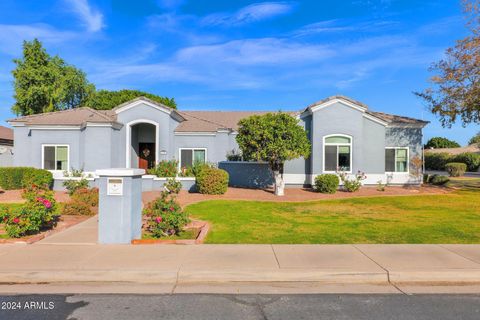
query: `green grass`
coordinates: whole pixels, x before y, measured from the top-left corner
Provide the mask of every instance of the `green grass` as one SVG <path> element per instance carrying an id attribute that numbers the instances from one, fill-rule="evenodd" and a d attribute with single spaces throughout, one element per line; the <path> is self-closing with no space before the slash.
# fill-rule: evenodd
<path id="1" fill-rule="evenodd" d="M 298 203 L 213 200 L 190 205 L 186 209 L 191 216 L 211 222 L 212 228 L 207 237 L 207 243 L 281 243 L 289 244 L 299 243 L 322 243 L 326 244 L 341 243 L 480 243 L 480 190 L 476 185 L 480 186 L 480 179 L 453 179 L 452 183 L 457 187 L 467 186 L 468 187 L 448 194 L 434 195 L 400 196 L 357 198 Z"/>

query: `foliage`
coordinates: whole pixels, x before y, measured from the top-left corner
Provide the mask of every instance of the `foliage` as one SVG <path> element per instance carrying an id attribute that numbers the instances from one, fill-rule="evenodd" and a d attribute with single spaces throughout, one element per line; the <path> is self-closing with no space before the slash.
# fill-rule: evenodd
<path id="1" fill-rule="evenodd" d="M 474 153 L 462 153 L 453 157 L 453 162 L 458 162 L 466 164 L 467 168 L 467 171 L 474 172 L 479 170 L 480 164 L 480 154 Z"/>
<path id="2" fill-rule="evenodd" d="M 95 211 L 93 211 L 91 206 L 87 203 L 81 201 L 77 199 L 71 199 L 73 200 L 67 202 L 63 204 L 62 213 L 62 215 L 79 215 L 90 216 L 95 214 Z"/>
<path id="3" fill-rule="evenodd" d="M 314 186 L 313 188 L 316 192 L 332 194 L 336 193 L 337 190 L 339 185 L 339 178 L 337 175 L 333 174 L 322 174 L 315 177 Z"/>
<path id="4" fill-rule="evenodd" d="M 25 40 L 23 43 L 23 57 L 19 59 L 13 59 L 16 67 L 12 72 L 14 79 L 15 103 L 12 107 L 12 111 L 18 115 L 27 115 L 60 110 L 76 107 L 84 103 L 89 96 L 93 93 L 95 89 L 94 85 L 88 82 L 84 73 L 80 70 L 71 65 L 67 64 L 64 60 L 57 56 L 50 56 L 43 47 L 40 41 L 35 39 L 30 42 Z"/>
<path id="5" fill-rule="evenodd" d="M 445 166 L 447 163 L 452 161 L 452 157 L 453 156 L 448 153 L 438 153 L 429 152 L 425 153 L 425 166 L 427 170 L 436 170 L 441 171 L 445 170 Z"/>
<path id="6" fill-rule="evenodd" d="M 216 168 L 216 165 L 213 163 L 207 163 L 195 161 L 192 167 L 182 167 L 180 172 L 180 176 L 185 177 L 196 177 L 203 169 L 208 168 Z"/>
<path id="7" fill-rule="evenodd" d="M 5 229 L 8 235 L 15 238 L 36 233 L 45 228 L 51 228 L 55 226 L 56 222 L 56 202 L 54 198 L 54 194 L 51 190 L 33 185 L 24 189 L 22 196 L 26 201 L 17 211 L 8 211 L 4 216 Z"/>
<path id="8" fill-rule="evenodd" d="M 89 182 L 88 180 L 84 178 L 79 178 L 81 179 L 70 179 L 66 180 L 63 182 L 63 186 L 67 189 L 67 191 L 70 196 L 74 194 L 77 190 L 90 187 L 89 186 Z"/>
<path id="9" fill-rule="evenodd" d="M 466 171 L 467 167 L 467 165 L 463 163 L 457 163 L 454 162 L 446 164 L 445 168 L 448 173 L 450 177 L 459 177 L 464 175 Z"/>
<path id="10" fill-rule="evenodd" d="M 2 167 L 0 170 L 0 187 L 5 190 L 20 189 L 27 185 L 31 185 L 32 184 L 40 186 L 51 187 L 53 181 L 53 177 L 51 172 L 42 169 L 38 169 L 30 167 Z"/>
<path id="11" fill-rule="evenodd" d="M 79 188 L 71 195 L 71 199 L 74 200 L 84 203 L 91 207 L 97 207 L 99 202 L 99 192 L 98 188 Z"/>
<path id="12" fill-rule="evenodd" d="M 430 177 L 429 182 L 430 183 L 434 185 L 442 185 L 446 184 L 450 180 L 448 177 L 441 175 L 440 175 L 435 174 Z"/>
<path id="13" fill-rule="evenodd" d="M 69 171 L 67 170 L 63 171 L 63 176 L 66 177 L 84 177 L 84 172 L 83 168 L 79 169 L 70 168 L 72 169 Z"/>
<path id="14" fill-rule="evenodd" d="M 178 161 L 176 160 L 163 160 L 159 162 L 158 162 L 156 166 L 153 168 L 147 170 L 147 173 L 152 175 L 156 175 L 158 177 L 176 177 L 178 172 Z"/>
<path id="15" fill-rule="evenodd" d="M 130 90 L 125 89 L 117 91 L 99 90 L 89 97 L 84 106 L 90 107 L 94 109 L 101 110 L 109 110 L 121 104 L 142 96 L 164 105 L 171 108 L 176 108 L 176 101 L 172 98 L 164 97 L 149 93 L 141 91 L 135 90 Z"/>
<path id="16" fill-rule="evenodd" d="M 165 183 L 164 185 L 164 189 L 169 192 L 174 194 L 178 194 L 180 191 L 182 187 L 182 185 L 180 181 L 178 181 L 174 178 L 168 178 Z"/>
<path id="17" fill-rule="evenodd" d="M 461 146 L 456 142 L 443 137 L 433 137 L 425 144 L 425 148 L 429 149 L 432 148 L 436 149 L 447 148 L 457 148 Z"/>
<path id="18" fill-rule="evenodd" d="M 284 186 L 283 177 L 283 166 L 286 161 L 295 159 L 301 157 L 307 158 L 310 154 L 310 150 L 311 146 L 305 130 L 298 124 L 298 120 L 286 113 L 279 112 L 277 113 L 269 113 L 262 115 L 254 115 L 244 119 L 239 122 L 238 134 L 236 140 L 245 160 L 249 160 L 264 161 L 268 163 L 270 168 L 275 173 L 275 194 L 282 195 Z"/>
<path id="19" fill-rule="evenodd" d="M 227 151 L 226 157 L 227 161 L 241 161 L 243 160 L 242 153 L 240 151 L 233 149 L 228 152 Z"/>
<path id="20" fill-rule="evenodd" d="M 468 145 L 470 145 L 477 144 L 480 148 L 480 132 L 479 132 L 469 140 Z"/>
<path id="21" fill-rule="evenodd" d="M 172 236 L 179 234 L 183 228 L 189 221 L 188 216 L 182 209 L 176 200 L 177 189 L 172 188 L 167 190 L 162 191 L 160 197 L 153 201 L 147 204 L 143 210 L 143 214 L 147 220 L 145 228 L 149 232 L 155 237 Z M 173 182 L 169 183 L 173 185 Z"/>
<path id="22" fill-rule="evenodd" d="M 349 178 L 347 173 L 343 171 L 339 171 L 338 174 L 345 190 L 349 192 L 354 192 L 358 191 L 361 187 L 362 185 L 362 181 L 366 179 L 367 178 L 364 172 L 358 171 L 353 178 Z"/>
<path id="23" fill-rule="evenodd" d="M 383 192 L 384 191 L 386 190 L 387 184 L 385 184 L 381 181 L 383 180 L 378 180 L 377 182 L 377 186 L 376 190 L 379 191 Z"/>
<path id="24" fill-rule="evenodd" d="M 470 30 L 471 34 L 463 39 L 457 40 L 455 46 L 447 49 L 445 53 L 446 57 L 432 65 L 430 70 L 436 74 L 431 78 L 432 87 L 421 92 L 414 93 L 424 100 L 432 113 L 439 116 L 443 126 L 451 126 L 460 117 L 463 124 L 474 123 L 480 123 L 480 64 L 477 62 L 480 61 L 480 6 L 478 0 L 464 0 L 464 10 L 467 16 L 468 20 L 467 26 Z"/>
<path id="25" fill-rule="evenodd" d="M 227 191 L 228 187 L 229 175 L 225 170 L 214 168 L 207 167 L 207 168 L 202 169 L 196 177 L 196 185 L 199 193 L 206 194 L 223 194 Z"/>

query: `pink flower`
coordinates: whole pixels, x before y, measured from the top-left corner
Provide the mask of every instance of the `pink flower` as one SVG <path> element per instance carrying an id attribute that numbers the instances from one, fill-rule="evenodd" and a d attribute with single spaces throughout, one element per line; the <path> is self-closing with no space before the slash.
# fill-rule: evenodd
<path id="1" fill-rule="evenodd" d="M 46 208 L 49 209 L 52 207 L 52 206 L 51 202 L 45 199 L 44 199 L 43 203 Z"/>
<path id="2" fill-rule="evenodd" d="M 157 223 L 161 223 L 162 221 L 162 217 L 159 216 L 155 218 L 155 220 Z"/>
<path id="3" fill-rule="evenodd" d="M 172 211 L 172 212 L 176 209 L 173 207 L 174 206 L 170 207 L 170 211 Z"/>
<path id="4" fill-rule="evenodd" d="M 13 219 L 13 223 L 18 224 L 20 221 L 21 220 L 17 217 Z"/>

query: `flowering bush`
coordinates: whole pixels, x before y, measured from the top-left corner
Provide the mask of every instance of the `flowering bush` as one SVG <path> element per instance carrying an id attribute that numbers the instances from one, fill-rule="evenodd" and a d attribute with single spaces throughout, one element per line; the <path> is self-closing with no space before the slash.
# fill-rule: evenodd
<path id="1" fill-rule="evenodd" d="M 158 177 L 174 177 L 177 175 L 178 169 L 178 161 L 174 160 L 162 160 L 153 168 L 147 170 L 148 175 L 149 174 L 155 175 Z"/>
<path id="2" fill-rule="evenodd" d="M 93 208 L 98 206 L 99 197 L 98 192 L 98 188 L 79 188 L 74 191 L 70 196 L 71 200 L 64 204 L 62 208 L 62 215 L 87 215 L 87 216 L 96 214 L 97 210 Z"/>
<path id="3" fill-rule="evenodd" d="M 346 172 L 342 171 L 337 172 L 343 184 L 343 187 L 346 191 L 351 192 L 355 192 L 359 190 L 360 189 L 362 185 L 362 181 L 366 179 L 367 178 L 364 172 L 359 171 L 356 173 L 354 178 L 349 178 Z"/>
<path id="4" fill-rule="evenodd" d="M 143 211 L 143 213 L 146 218 L 146 228 L 154 237 L 171 236 L 180 233 L 189 220 L 187 215 L 181 208 L 176 199 L 176 195 L 178 194 L 179 188 L 167 187 L 161 194 L 161 196 L 155 200 L 147 204 Z M 174 181 L 169 181 L 169 185 L 173 185 L 176 180 L 172 179 Z"/>
<path id="5" fill-rule="evenodd" d="M 98 206 L 99 198 L 99 192 L 98 188 L 80 188 L 75 191 L 71 196 L 71 200 L 76 200 L 80 202 L 82 202 L 91 207 L 95 207 Z"/>
<path id="6" fill-rule="evenodd" d="M 52 191 L 35 185 L 32 185 L 25 189 L 24 190 L 22 196 L 26 201 L 18 211 L 9 211 L 4 216 L 5 230 L 10 237 L 20 237 L 26 235 L 33 234 L 45 228 L 51 228 L 55 226 L 56 222 L 56 203 Z"/>

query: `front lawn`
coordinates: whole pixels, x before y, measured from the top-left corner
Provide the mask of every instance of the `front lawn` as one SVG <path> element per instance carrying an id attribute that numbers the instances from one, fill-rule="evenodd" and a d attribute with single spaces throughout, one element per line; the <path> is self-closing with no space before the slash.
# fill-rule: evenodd
<path id="1" fill-rule="evenodd" d="M 343 243 L 480 243 L 480 189 L 470 186 L 478 181 L 468 180 L 469 188 L 456 191 L 449 194 L 432 195 L 374 197 L 295 203 L 215 200 L 189 205 L 186 210 L 192 217 L 210 222 L 213 226 L 207 237 L 207 243 L 283 243 L 287 244 L 300 243 L 322 243 L 326 244 Z M 456 181 L 457 187 L 462 185 Z"/>

